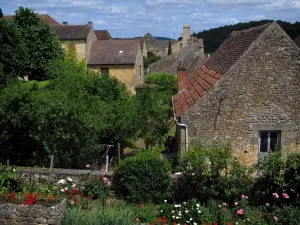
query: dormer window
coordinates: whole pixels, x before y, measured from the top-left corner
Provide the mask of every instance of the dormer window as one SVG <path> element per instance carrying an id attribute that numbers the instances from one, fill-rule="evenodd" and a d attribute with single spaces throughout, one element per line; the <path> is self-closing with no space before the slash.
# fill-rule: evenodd
<path id="1" fill-rule="evenodd" d="M 119 50 L 119 54 L 122 55 L 123 54 L 123 50 Z"/>

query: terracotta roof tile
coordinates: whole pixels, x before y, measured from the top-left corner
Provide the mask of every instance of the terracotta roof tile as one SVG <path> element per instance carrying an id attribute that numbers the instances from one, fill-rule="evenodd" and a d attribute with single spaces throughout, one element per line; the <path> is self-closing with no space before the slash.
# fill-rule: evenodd
<path id="1" fill-rule="evenodd" d="M 178 117 L 194 104 L 214 86 L 217 82 L 238 60 L 252 44 L 252 43 L 258 39 L 258 38 L 269 25 L 270 24 L 266 24 L 261 26 L 237 32 L 233 32 L 224 42 L 219 48 L 214 55 L 209 58 L 203 66 L 199 67 L 198 72 L 192 72 L 190 80 L 187 84 L 186 88 L 175 96 L 173 97 L 173 101 L 175 113 L 176 117 Z"/>

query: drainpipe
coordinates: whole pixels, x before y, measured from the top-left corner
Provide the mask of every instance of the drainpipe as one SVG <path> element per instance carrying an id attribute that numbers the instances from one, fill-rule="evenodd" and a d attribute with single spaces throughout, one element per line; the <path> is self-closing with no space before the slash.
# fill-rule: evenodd
<path id="1" fill-rule="evenodd" d="M 185 129 L 185 150 L 188 150 L 188 129 L 187 125 L 183 123 L 179 123 L 177 119 L 176 118 L 175 111 L 174 107 L 173 96 L 172 97 L 173 112 L 174 114 L 174 120 L 176 124 L 177 125 L 181 127 L 184 127 Z"/>

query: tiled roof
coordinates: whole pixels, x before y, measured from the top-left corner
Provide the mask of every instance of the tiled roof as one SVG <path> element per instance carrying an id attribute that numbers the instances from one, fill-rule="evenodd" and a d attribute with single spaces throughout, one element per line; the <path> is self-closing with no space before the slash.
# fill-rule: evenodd
<path id="1" fill-rule="evenodd" d="M 96 33 L 97 40 L 107 40 L 112 39 L 112 37 L 108 31 L 106 30 L 95 30 L 95 35 Z"/>
<path id="2" fill-rule="evenodd" d="M 175 112 L 176 117 L 180 116 L 194 104 L 203 96 L 208 92 L 210 88 L 214 86 L 219 79 L 232 67 L 251 45 L 259 37 L 269 24 L 237 32 L 233 32 L 224 42 L 215 53 L 212 57 L 208 59 L 206 63 L 202 66 L 198 72 L 192 73 L 191 78 L 188 82 L 186 88 L 173 97 L 173 101 Z"/>
<path id="3" fill-rule="evenodd" d="M 117 38 L 114 40 L 138 40 L 140 44 L 141 50 L 143 48 L 144 42 L 145 41 L 144 38 Z"/>
<path id="4" fill-rule="evenodd" d="M 101 40 L 92 43 L 91 51 L 90 56 L 88 61 L 88 65 L 125 65 L 131 65 L 135 64 L 138 50 L 139 46 L 139 41 L 137 40 L 107 40 L 101 41 Z"/>
<path id="5" fill-rule="evenodd" d="M 37 16 L 41 17 L 39 18 L 45 21 L 52 27 L 62 25 L 53 18 L 47 14 L 40 14 Z M 4 16 L 5 19 L 11 20 L 14 17 L 11 15 L 7 15 L 9 16 Z"/>
<path id="6" fill-rule="evenodd" d="M 178 63 L 181 61 L 184 65 L 185 63 L 186 68 L 190 68 L 191 65 L 196 58 L 194 56 L 195 52 L 198 52 L 193 42 L 189 42 L 188 45 L 172 54 L 168 56 L 163 58 L 156 62 L 150 65 L 149 68 L 150 72 L 164 72 L 168 73 L 177 74 L 177 69 Z M 203 56 L 202 54 L 201 58 L 205 58 L 204 54 Z M 203 62 L 201 65 L 204 65 L 204 60 Z"/>
<path id="7" fill-rule="evenodd" d="M 295 40 L 294 38 L 294 42 L 300 47 L 300 34 Z"/>
<path id="8" fill-rule="evenodd" d="M 59 25 L 61 26 L 57 26 L 53 27 L 60 40 L 86 40 L 88 36 L 91 29 L 92 28 L 88 25 Z"/>
<path id="9" fill-rule="evenodd" d="M 200 71 L 201 67 L 205 64 L 206 58 L 204 54 L 201 54 L 197 56 L 196 57 L 193 61 L 191 65 L 188 67 L 187 68 L 187 75 L 189 80 L 190 80 L 192 76 L 192 72 L 193 73 Z"/>

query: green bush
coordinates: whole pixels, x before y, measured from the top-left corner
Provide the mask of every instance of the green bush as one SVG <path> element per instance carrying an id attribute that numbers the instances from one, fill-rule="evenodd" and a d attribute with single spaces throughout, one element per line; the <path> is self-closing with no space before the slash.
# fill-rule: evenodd
<path id="1" fill-rule="evenodd" d="M 239 196 L 248 192 L 252 182 L 250 177 L 251 169 L 245 165 L 240 164 L 239 160 L 234 157 L 231 152 L 231 147 L 229 144 L 215 143 L 202 145 L 186 152 L 183 157 L 181 162 L 184 166 L 183 177 L 179 179 L 175 183 L 176 188 L 177 186 L 176 197 L 180 200 L 185 200 L 195 198 L 203 202 L 207 202 L 210 199 L 217 199 L 232 202 Z"/>
<path id="2" fill-rule="evenodd" d="M 285 183 L 292 195 L 296 195 L 300 193 L 300 153 L 293 153 L 289 155 L 288 155 L 287 159 L 286 166 L 284 173 L 284 179 Z"/>
<path id="3" fill-rule="evenodd" d="M 160 202 L 171 197 L 171 178 L 168 173 L 171 169 L 170 163 L 165 159 L 160 157 L 160 152 L 155 150 L 147 150 L 139 152 L 136 156 L 127 158 L 121 161 L 118 166 L 114 174 L 113 181 L 113 186 L 116 194 L 122 197 L 131 202 L 141 203 L 146 202 Z"/>
<path id="4" fill-rule="evenodd" d="M 19 183 L 18 179 L 19 175 L 18 173 L 14 171 L 13 167 L 0 164 L 0 194 L 6 194 L 12 192 L 16 192 L 21 191 L 20 183 Z"/>

